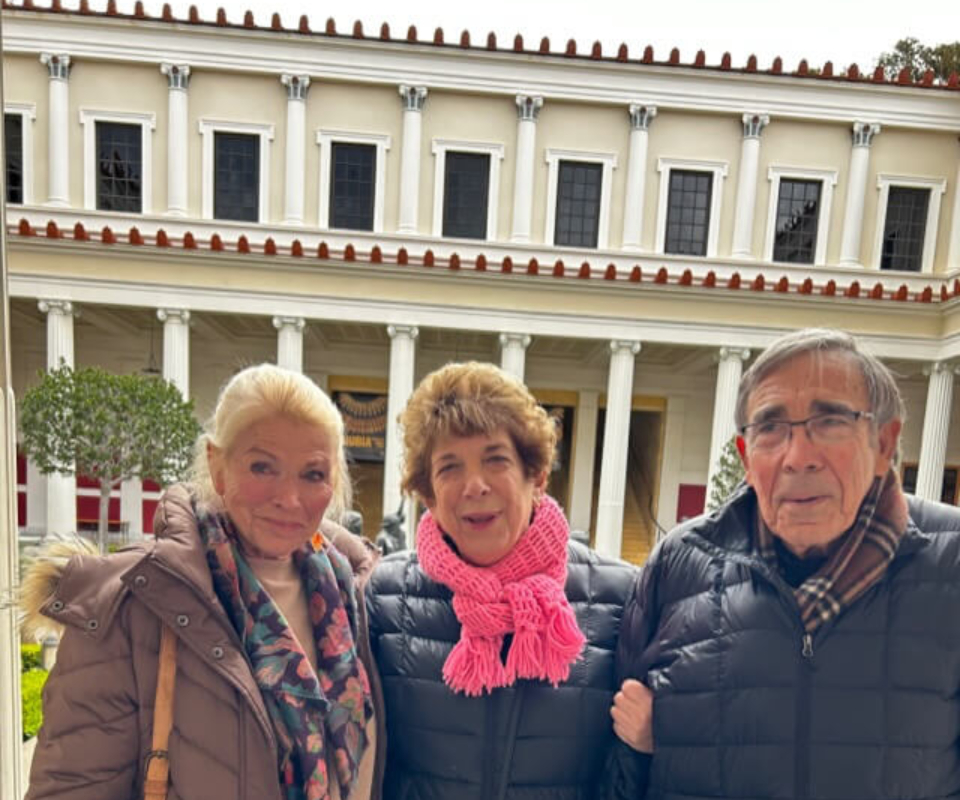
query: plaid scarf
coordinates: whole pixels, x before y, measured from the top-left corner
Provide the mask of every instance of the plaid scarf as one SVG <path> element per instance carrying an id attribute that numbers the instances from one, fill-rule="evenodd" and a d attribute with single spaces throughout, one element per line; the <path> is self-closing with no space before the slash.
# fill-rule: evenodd
<path id="1" fill-rule="evenodd" d="M 316 550 L 308 544 L 293 554 L 308 599 L 309 615 L 316 641 L 317 663 L 315 672 L 284 616 L 257 579 L 239 547 L 236 528 L 226 514 L 198 506 L 194 500 L 194 510 L 217 595 L 241 639 L 278 740 L 279 780 L 284 800 L 329 800 L 331 779 L 338 781 L 341 797 L 347 797 L 356 782 L 360 760 L 367 745 L 366 724 L 373 712 L 368 677 L 355 647 L 357 612 L 352 570 L 346 559 L 331 545 L 316 537 L 320 548 Z M 331 746 L 335 775 L 329 777 L 327 753 Z"/>
<path id="2" fill-rule="evenodd" d="M 802 622 L 806 631 L 812 633 L 825 623 L 838 616 L 869 588 L 880 579 L 894 556 L 908 521 L 906 502 L 896 473 L 891 469 L 884 478 L 876 477 L 862 502 L 853 525 L 842 535 L 842 541 L 819 570 L 793 591 L 800 609 Z M 773 533 L 758 513 L 757 551 L 766 564 L 775 572 L 779 568 Z"/>

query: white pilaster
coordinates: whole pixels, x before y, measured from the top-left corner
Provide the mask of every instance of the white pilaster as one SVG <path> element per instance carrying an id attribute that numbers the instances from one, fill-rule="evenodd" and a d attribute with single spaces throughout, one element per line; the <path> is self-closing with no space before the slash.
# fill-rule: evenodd
<path id="1" fill-rule="evenodd" d="M 572 486 L 570 500 L 569 521 L 572 530 L 590 531 L 594 472 L 599 393 L 595 391 L 580 391 L 578 398 L 575 439 L 573 448 L 574 460 L 572 467 Z"/>
<path id="2" fill-rule="evenodd" d="M 640 342 L 615 340 L 610 343 L 611 353 L 607 394 L 606 414 L 598 504 L 595 546 L 598 553 L 604 556 L 616 558 L 621 557 L 625 490 L 635 357 L 641 347 Z"/>
<path id="3" fill-rule="evenodd" d="M 157 310 L 157 318 L 164 323 L 163 358 L 163 377 L 177 386 L 184 398 L 189 398 L 189 379 L 190 365 L 189 342 L 189 328 L 190 312 L 185 309 L 163 308 Z"/>
<path id="4" fill-rule="evenodd" d="M 70 207 L 69 189 L 69 136 L 70 126 L 68 122 L 69 102 L 69 78 L 71 61 L 70 56 L 63 54 L 41 53 L 40 62 L 48 67 L 49 76 L 48 176 L 48 194 L 47 205 L 59 207 Z"/>
<path id="5" fill-rule="evenodd" d="M 936 362 L 924 371 L 929 377 L 927 398 L 923 426 L 916 488 L 915 492 L 918 497 L 929 500 L 940 501 L 951 412 L 955 368 L 946 362 Z"/>
<path id="6" fill-rule="evenodd" d="M 664 531 L 670 531 L 677 523 L 677 511 L 684 446 L 683 448 L 686 401 L 684 397 L 668 396 L 665 416 L 665 425 L 662 446 L 663 459 L 661 464 L 660 487 L 657 508 L 658 520 Z"/>
<path id="7" fill-rule="evenodd" d="M 26 490 L 26 528 L 30 533 L 46 531 L 47 514 L 47 480 L 33 460 L 28 458 L 27 463 Z"/>
<path id="8" fill-rule="evenodd" d="M 273 325 L 278 332 L 277 345 L 277 362 L 278 366 L 297 372 L 303 372 L 303 333 L 305 325 L 305 318 L 274 316 Z"/>
<path id="9" fill-rule="evenodd" d="M 544 100 L 540 96 L 517 95 L 515 99 L 518 118 L 516 164 L 514 191 L 513 220 L 511 243 L 529 243 L 531 236 L 533 192 L 536 136 L 536 122 Z"/>
<path id="10" fill-rule="evenodd" d="M 531 341 L 531 337 L 525 334 L 507 333 L 502 333 L 498 336 L 501 347 L 501 368 L 521 381 L 524 381 L 525 365 L 525 352 Z"/>
<path id="11" fill-rule="evenodd" d="M 955 181 L 953 182 L 954 200 L 947 258 L 947 270 L 948 272 L 960 269 L 960 162 L 958 164 Z"/>
<path id="12" fill-rule="evenodd" d="M 632 250 L 640 250 L 642 245 L 645 182 L 649 134 L 649 126 L 657 112 L 656 106 L 631 104 L 629 110 L 631 129 L 629 143 L 628 169 L 626 179 L 626 188 L 622 248 Z"/>
<path id="13" fill-rule="evenodd" d="M 400 173 L 400 200 L 398 233 L 414 233 L 418 232 L 419 187 L 421 156 L 421 140 L 422 112 L 428 91 L 424 86 L 400 85 L 399 91 L 403 104 L 403 123 Z"/>
<path id="14" fill-rule="evenodd" d="M 130 541 L 140 539 L 143 535 L 143 508 L 142 481 L 135 477 L 122 482 L 120 493 L 120 520 L 128 524 L 128 537 Z"/>
<path id="15" fill-rule="evenodd" d="M 753 228 L 756 206 L 757 183 L 760 151 L 760 136 L 764 127 L 769 124 L 769 116 L 765 114 L 747 113 L 742 116 L 743 133 L 735 212 L 732 252 L 732 257 L 743 258 L 753 258 L 752 246 Z"/>
<path id="16" fill-rule="evenodd" d="M 186 65 L 163 63 L 160 68 L 162 73 L 168 77 L 168 83 L 167 214 L 171 216 L 184 217 L 188 212 L 187 186 L 188 182 L 188 94 L 190 67 Z"/>
<path id="17" fill-rule="evenodd" d="M 310 84 L 310 76 L 283 74 L 280 80 L 287 90 L 287 103 L 285 197 L 285 210 L 284 223 L 291 225 L 302 225 L 304 221 L 305 171 L 305 143 L 306 139 L 305 112 L 307 92 Z"/>
<path id="18" fill-rule="evenodd" d="M 384 482 L 382 507 L 384 515 L 395 512 L 401 502 L 400 478 L 402 462 L 402 446 L 399 425 L 396 419 L 413 391 L 415 360 L 415 343 L 419 330 L 413 326 L 389 325 L 386 329 L 391 340 L 384 470 Z M 406 506 L 404 526 L 407 534 L 408 547 L 414 545 L 414 504 L 411 500 Z"/>
<path id="19" fill-rule="evenodd" d="M 874 137 L 881 132 L 880 124 L 873 123 L 855 122 L 853 126 L 851 157 L 840 251 L 840 267 L 857 267 L 862 266 L 860 255 L 866 186 L 868 177 L 870 146 Z"/>
<path id="20" fill-rule="evenodd" d="M 709 494 L 723 448 L 736 431 L 735 418 L 736 399 L 744 362 L 750 357 L 750 350 L 732 347 L 720 347 L 718 355 L 718 366 L 709 456 L 707 490 L 709 500 Z"/>

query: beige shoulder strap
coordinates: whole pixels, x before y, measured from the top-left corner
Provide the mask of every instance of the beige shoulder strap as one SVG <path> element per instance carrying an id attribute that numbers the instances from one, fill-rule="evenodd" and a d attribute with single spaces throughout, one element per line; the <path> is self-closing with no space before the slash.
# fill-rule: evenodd
<path id="1" fill-rule="evenodd" d="M 168 741 L 172 726 L 176 669 L 176 658 L 177 640 L 175 634 L 166 624 L 162 623 L 157 684 L 156 690 L 151 750 L 147 757 L 144 790 L 144 800 L 166 800 L 169 777 Z"/>

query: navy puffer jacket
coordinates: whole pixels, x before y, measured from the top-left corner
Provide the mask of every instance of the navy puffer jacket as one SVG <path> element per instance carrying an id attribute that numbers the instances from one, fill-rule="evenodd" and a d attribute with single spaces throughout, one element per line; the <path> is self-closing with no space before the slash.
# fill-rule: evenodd
<path id="1" fill-rule="evenodd" d="M 697 798 L 793 798 L 809 800 L 910 800 L 960 798 L 960 509 L 909 498 L 910 524 L 885 575 L 838 617 L 805 640 L 791 588 L 752 554 L 750 542 L 757 507 L 754 492 L 746 487 L 715 514 L 695 519 L 669 535 L 647 563 L 626 613 L 618 651 L 618 675 L 641 678 L 654 691 L 654 752 L 646 797 L 661 800 L 693 800 Z M 623 746 L 619 751 L 618 797 L 643 798 L 643 785 L 630 787 L 628 779 L 638 760 Z"/>

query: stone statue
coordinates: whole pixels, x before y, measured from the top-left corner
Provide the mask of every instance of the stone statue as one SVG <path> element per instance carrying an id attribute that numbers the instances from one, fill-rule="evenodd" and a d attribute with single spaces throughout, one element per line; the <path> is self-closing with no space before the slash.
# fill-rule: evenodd
<path id="1" fill-rule="evenodd" d="M 384 555 L 406 549 L 406 539 L 405 532 L 402 526 L 405 519 L 403 511 L 403 500 L 395 513 L 385 515 L 380 531 L 376 537 L 375 543 Z"/>

